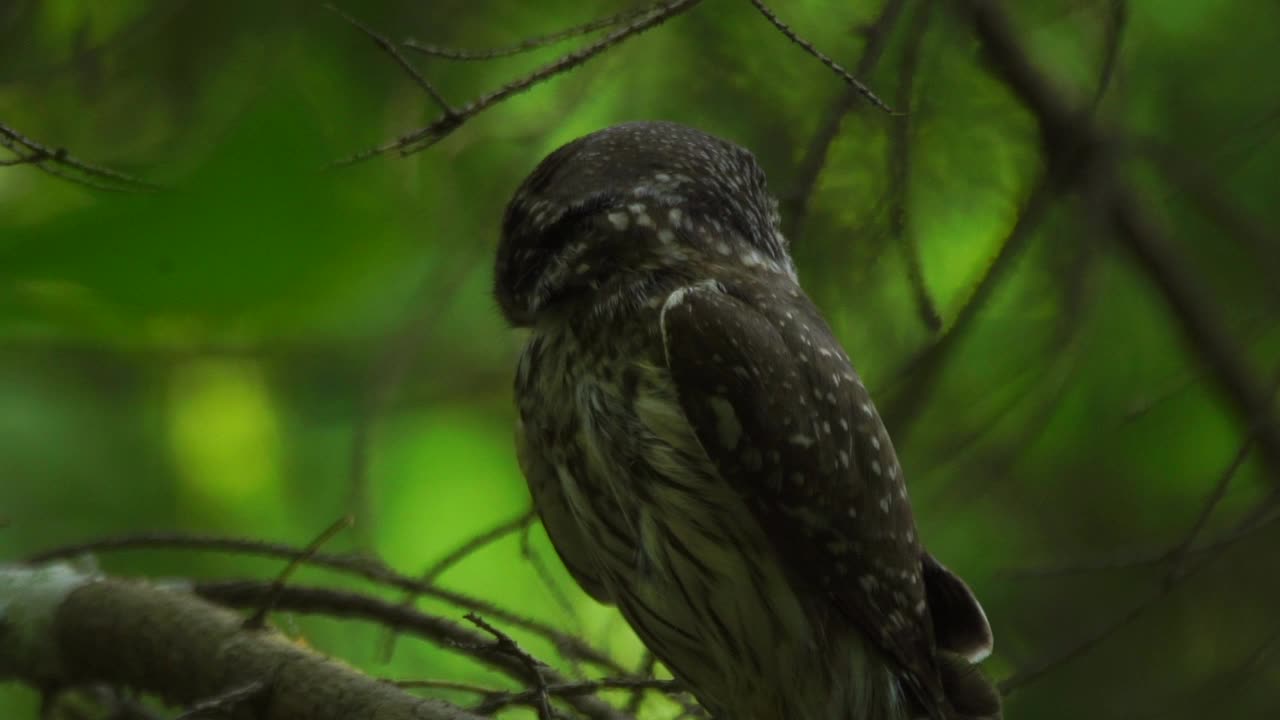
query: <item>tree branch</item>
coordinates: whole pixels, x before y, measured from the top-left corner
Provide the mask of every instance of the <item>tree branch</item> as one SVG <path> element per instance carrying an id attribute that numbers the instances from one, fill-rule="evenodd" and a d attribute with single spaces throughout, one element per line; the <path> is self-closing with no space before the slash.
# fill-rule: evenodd
<path id="1" fill-rule="evenodd" d="M 965 0 L 964 4 L 993 69 L 1036 117 L 1050 172 L 1060 186 L 1084 185 L 1102 220 L 1164 298 L 1187 343 L 1211 371 L 1221 393 L 1234 406 L 1246 426 L 1256 427 L 1259 447 L 1272 472 L 1272 481 L 1280 485 L 1280 426 L 1275 421 L 1271 400 L 1238 349 L 1223 330 L 1215 309 L 1115 169 L 1111 142 L 1087 115 L 1072 110 L 1029 59 L 1005 15 L 992 0 Z"/>
<path id="2" fill-rule="evenodd" d="M 851 111 L 864 106 L 858 102 L 863 96 L 854 88 L 848 87 L 833 102 L 810 142 L 798 166 L 797 178 L 781 203 L 785 234 L 794 240 L 805 224 L 812 195 L 824 168 L 831 147 L 845 118 Z M 878 16 L 864 31 L 865 45 L 853 71 L 856 77 L 868 77 L 878 63 L 888 42 L 893 26 L 905 5 L 905 0 L 886 0 Z"/>
<path id="3" fill-rule="evenodd" d="M 446 113 L 430 124 L 402 135 L 381 145 L 355 154 L 337 162 L 339 166 L 355 164 L 392 151 L 406 155 L 423 150 L 435 144 L 476 115 L 513 96 L 523 92 L 550 78 L 582 65 L 615 45 L 657 26 L 697 5 L 702 0 L 672 0 L 656 6 L 630 23 L 621 27 L 595 42 L 573 51 L 502 87 L 473 100 L 461 108 Z"/>
<path id="4" fill-rule="evenodd" d="M 240 616 L 185 592 L 137 582 L 108 579 L 79 572 L 64 564 L 40 567 L 0 566 L 0 679 L 17 678 L 39 689 L 97 683 L 144 690 L 175 704 L 188 705 L 224 701 L 238 690 L 237 702 L 249 703 L 257 720 L 476 720 L 480 717 L 439 700 L 418 698 L 304 648 L 273 631 L 244 629 Z M 261 601 L 272 588 L 263 583 Z M 262 690 L 250 694 L 245 690 L 257 684 Z"/>

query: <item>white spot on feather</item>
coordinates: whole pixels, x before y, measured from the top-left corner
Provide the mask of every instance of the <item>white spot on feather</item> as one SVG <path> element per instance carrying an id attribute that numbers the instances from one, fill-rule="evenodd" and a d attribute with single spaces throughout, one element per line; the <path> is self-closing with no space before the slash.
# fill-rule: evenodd
<path id="1" fill-rule="evenodd" d="M 741 439 L 742 427 L 731 404 L 726 398 L 717 396 L 709 399 L 709 405 L 715 416 L 717 435 L 722 445 L 728 449 L 736 448 Z"/>
<path id="2" fill-rule="evenodd" d="M 804 434 L 798 433 L 791 436 L 788 440 L 791 444 L 806 448 L 811 447 L 814 443 L 814 439 Z"/>

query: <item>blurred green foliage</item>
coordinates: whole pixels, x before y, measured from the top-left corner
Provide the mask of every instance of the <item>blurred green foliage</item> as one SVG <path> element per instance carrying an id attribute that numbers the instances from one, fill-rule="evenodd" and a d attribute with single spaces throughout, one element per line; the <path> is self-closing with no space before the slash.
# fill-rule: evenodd
<path id="1" fill-rule="evenodd" d="M 366 551 L 411 574 L 528 504 L 511 445 L 510 371 L 521 339 L 503 327 L 487 288 L 502 207 L 518 182 L 546 152 L 579 135 L 622 120 L 659 117 L 693 124 L 753 148 L 786 206 L 794 197 L 804 153 L 844 86 L 741 2 L 716 0 L 478 116 L 426 152 L 329 170 L 328 163 L 432 120 L 437 108 L 368 38 L 313 2 L 11 0 L 0 5 L 0 120 L 54 147 L 166 185 L 161 193 L 96 192 L 25 167 L 0 167 L 0 562 L 84 538 L 165 528 L 304 543 L 341 514 L 355 512 L 359 524 L 330 547 Z M 1028 581 L 1003 569 L 1158 555 L 1184 538 L 1243 439 L 1244 424 L 1215 393 L 1147 280 L 1112 244 L 1081 197 L 1057 196 L 1025 251 L 953 351 L 920 411 L 893 428 L 926 542 L 975 586 L 996 629 L 997 654 L 985 667 L 998 677 L 1036 665 L 1109 625 L 1160 588 L 1168 569 L 1158 563 Z M 1041 0 L 1008 4 L 1026 47 L 1075 105 L 1088 107 L 1104 72 L 1109 24 L 1123 11 L 1121 44 L 1096 116 L 1136 145 L 1155 145 L 1182 174 L 1133 156 L 1122 168 L 1214 301 L 1221 322 L 1259 373 L 1275 368 L 1280 245 L 1248 243 L 1211 209 L 1219 195 L 1272 242 L 1280 225 L 1280 94 L 1268 75 L 1280 60 L 1280 5 L 1249 0 Z M 1266 526 L 1212 556 L 1212 562 L 1099 643 L 1008 697 L 1009 718 L 1264 718 L 1280 713 L 1277 531 Z M 910 96 L 906 231 L 918 246 L 924 281 L 949 332 L 1044 170 L 1033 119 L 987 70 L 967 24 L 941 7 L 926 30 Z M 860 105 L 845 117 L 793 243 L 803 282 L 834 324 L 887 413 L 918 377 L 903 368 L 934 340 L 915 308 L 888 190 L 889 116 Z M 620 9 L 616 3 L 381 0 L 343 5 L 386 34 L 467 48 L 498 47 Z M 642 650 L 617 616 L 574 590 L 538 529 L 531 543 L 573 605 L 566 612 L 510 537 L 447 573 L 444 584 L 565 627 L 635 663 Z M 489 671 L 419 642 L 402 641 L 390 664 L 379 659 L 380 633 L 351 623 L 282 618 L 285 629 L 380 676 L 499 683 Z M 791 25 L 846 66 L 854 67 L 880 3 L 802 1 L 777 7 Z M 190 551 L 105 554 L 105 568 L 128 576 L 270 577 L 280 564 Z M 554 48 L 485 63 L 413 58 L 452 103 L 461 104 L 561 54 Z M 1250 458 L 1202 533 L 1209 542 L 1267 499 L 1277 480 Z M 922 0 L 908 0 L 879 65 L 862 79 L 888 99 L 900 80 L 905 34 Z M 34 691 L 0 685 L 0 717 L 36 717 Z M 369 437 L 362 473 L 355 455 L 362 432 Z M 345 582 L 304 570 L 301 582 Z M 423 601 L 423 608 L 456 617 L 461 611 Z"/>

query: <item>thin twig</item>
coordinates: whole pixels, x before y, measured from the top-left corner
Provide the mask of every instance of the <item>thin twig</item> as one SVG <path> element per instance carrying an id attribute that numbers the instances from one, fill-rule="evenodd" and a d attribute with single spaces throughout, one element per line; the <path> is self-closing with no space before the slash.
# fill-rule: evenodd
<path id="1" fill-rule="evenodd" d="M 392 151 L 407 155 L 426 149 L 445 137 L 476 115 L 513 96 L 523 92 L 542 82 L 581 65 L 614 46 L 658 25 L 694 7 L 702 0 L 673 0 L 656 6 L 649 12 L 591 44 L 571 52 L 498 89 L 473 100 L 453 113 L 445 115 L 423 127 L 404 134 L 386 143 L 352 155 L 335 163 L 338 167 L 352 165 Z"/>
<path id="2" fill-rule="evenodd" d="M 897 443 L 902 444 L 915 425 L 914 421 L 934 388 L 948 359 L 976 325 L 980 312 L 1012 270 L 1047 214 L 1055 197 L 1053 184 L 1047 176 L 1041 176 L 1034 184 L 996 255 L 958 312 L 951 325 L 930 344 L 914 356 L 895 375 L 897 390 L 885 405 L 883 414 L 887 425 L 893 430 Z"/>
<path id="3" fill-rule="evenodd" d="M 520 550 L 522 556 L 534 570 L 544 586 L 565 615 L 572 619 L 577 620 L 573 605 L 561 587 L 552 575 L 550 570 L 533 548 L 531 540 L 531 532 L 533 525 L 525 525 L 520 538 Z"/>
<path id="4" fill-rule="evenodd" d="M 377 560 L 362 556 L 317 553 L 303 559 L 302 563 L 357 576 L 369 581 L 400 590 L 414 592 L 498 619 L 505 623 L 539 635 L 552 642 L 562 654 L 585 661 L 619 675 L 626 675 L 628 671 L 612 658 L 577 638 L 562 632 L 553 626 L 520 616 L 481 599 L 422 583 L 416 579 L 398 573 Z M 166 532 L 152 533 L 103 538 L 47 550 L 29 558 L 27 562 L 36 563 L 71 558 L 90 553 L 129 550 L 170 550 L 177 549 L 265 556 L 291 560 L 300 556 L 302 550 L 289 545 L 256 540 Z"/>
<path id="5" fill-rule="evenodd" d="M 479 534 L 467 541 L 432 565 L 422 576 L 422 583 L 431 585 L 446 571 L 463 561 L 472 554 L 507 536 L 527 529 L 537 518 L 536 510 L 528 509 L 516 516 L 499 524 L 488 530 Z"/>
<path id="6" fill-rule="evenodd" d="M 397 629 L 401 633 L 415 635 L 485 664 L 522 683 L 536 683 L 538 679 L 523 661 L 509 654 L 492 652 L 494 645 L 482 635 L 448 619 L 428 614 L 362 593 L 319 587 L 295 585 L 286 586 L 278 599 L 278 608 L 288 612 L 358 619 Z M 273 590 L 270 584 L 256 581 L 240 581 L 220 582 L 198 581 L 191 583 L 192 591 L 206 600 L 231 607 L 257 607 Z M 588 696 L 569 696 L 565 701 L 577 711 L 594 720 L 634 720 L 599 698 Z M 546 664 L 539 663 L 546 681 L 553 684 L 570 682 Z"/>
<path id="7" fill-rule="evenodd" d="M 657 661 L 656 657 L 651 651 L 646 650 L 642 656 L 637 675 L 647 678 L 652 678 Z M 634 715 L 638 712 L 645 696 L 643 690 L 636 689 L 632 692 L 625 707 L 627 712 Z"/>
<path id="8" fill-rule="evenodd" d="M 814 57 L 844 80 L 847 84 L 875 106 L 890 114 L 894 113 L 894 109 L 889 106 L 859 80 L 831 58 L 819 50 L 811 43 L 799 35 L 779 18 L 773 10 L 761 0 L 751 0 L 754 7 L 787 38 Z"/>
<path id="9" fill-rule="evenodd" d="M 428 568 L 421 576 L 421 582 L 425 585 L 433 585 L 443 573 L 489 545 L 526 528 L 536 519 L 536 512 L 530 508 L 517 516 L 501 523 L 469 539 Z M 385 639 L 382 656 L 384 662 L 389 662 L 394 652 L 395 642 L 395 633 L 389 633 Z M 402 606 L 411 606 L 418 600 L 418 593 L 407 593 L 402 601 Z"/>
<path id="10" fill-rule="evenodd" d="M 1105 25 L 1104 52 L 1097 82 L 1091 104 L 1094 109 L 1099 106 L 1109 90 L 1113 80 L 1128 19 L 1128 0 L 1110 0 L 1107 20 Z"/>
<path id="11" fill-rule="evenodd" d="M 670 694 L 685 692 L 685 688 L 677 681 L 646 678 L 606 678 L 572 683 L 554 683 L 545 686 L 545 693 L 555 697 L 564 697 L 595 694 L 603 690 L 629 690 L 642 695 L 647 691 L 658 691 Z M 497 694 L 469 709 L 474 713 L 482 715 L 491 714 L 507 706 L 515 704 L 527 704 L 537 699 L 540 689 L 532 689 L 519 692 Z"/>
<path id="12" fill-rule="evenodd" d="M 331 3 L 326 3 L 325 7 L 365 34 L 386 53 L 427 93 L 443 112 L 446 119 L 455 116 L 455 111 L 434 86 L 403 56 L 392 42 Z"/>
<path id="13" fill-rule="evenodd" d="M 1047 672 L 1084 654 L 1139 618 L 1143 613 L 1184 583 L 1197 572 L 1222 555 L 1230 543 L 1219 543 L 1213 549 L 1199 552 L 1194 561 L 1186 563 L 1181 571 L 1175 575 L 1167 575 L 1156 588 L 1122 615 L 1103 626 L 1082 640 L 1061 651 L 1029 664 L 999 683 L 999 689 L 1006 695 L 1044 676 Z M 1233 534 L 1243 538 L 1245 531 L 1252 532 L 1261 522 L 1251 516 L 1238 524 Z M 1258 512 L 1268 511 L 1276 505 L 1271 498 L 1259 505 Z M 1168 557 L 1167 552 L 1162 561 Z"/>
<path id="14" fill-rule="evenodd" d="M 1122 615 L 1099 628 L 1082 640 L 1059 652 L 1051 654 L 1040 660 L 1030 663 L 998 683 L 997 687 L 1002 695 L 1007 696 L 1042 677 L 1050 671 L 1081 656 L 1136 620 L 1170 591 L 1163 587 L 1141 599 Z"/>
<path id="15" fill-rule="evenodd" d="M 159 186 L 109 168 L 93 164 L 73 156 L 64 148 L 51 148 L 21 133 L 4 123 L 0 123 L 0 145 L 19 156 L 19 162 L 13 164 L 31 164 L 52 175 L 96 189 L 114 191 L 159 191 Z M 59 169 L 73 170 L 86 176 L 82 178 Z M 92 178 L 111 182 L 116 184 L 96 182 Z"/>
<path id="16" fill-rule="evenodd" d="M 340 532 L 350 527 L 354 519 L 349 515 L 341 518 L 330 525 L 297 554 L 286 566 L 272 583 L 274 591 L 263 605 L 244 622 L 245 629 L 260 629 L 264 627 L 267 617 L 274 609 L 276 600 L 291 576 L 302 564 L 314 558 L 322 546 Z"/>
<path id="17" fill-rule="evenodd" d="M 364 388 L 354 426 L 348 475 L 348 494 L 347 507 L 359 521 L 357 539 L 362 550 L 370 551 L 373 544 L 373 530 L 376 524 L 373 516 L 369 476 L 378 423 L 401 389 L 424 348 L 430 347 L 430 341 L 449 303 L 455 298 L 460 287 L 470 278 L 472 269 L 479 256 L 464 248 L 445 267 L 443 272 L 432 272 L 422 281 L 418 292 L 410 306 L 414 310 L 402 325 L 376 342 L 380 352 L 371 363 L 363 383 Z M 439 277 L 449 278 L 443 284 Z"/>
<path id="18" fill-rule="evenodd" d="M 553 720 L 553 715 L 547 681 L 543 671 L 548 667 L 539 661 L 522 648 L 515 640 L 473 612 L 469 612 L 463 617 L 495 638 L 493 651 L 515 657 L 528 668 L 529 672 L 536 680 L 536 688 L 537 708 L 540 720 Z"/>
<path id="19" fill-rule="evenodd" d="M 1067 563 L 1049 566 L 1009 569 L 1001 571 L 1000 575 L 1009 579 L 1030 580 L 1057 578 L 1101 572 L 1133 570 L 1165 565 L 1170 557 L 1171 547 L 1158 550 L 1115 556 L 1096 561 Z M 1220 552 L 1251 537 L 1259 532 L 1270 528 L 1280 521 L 1280 514 L 1269 511 L 1238 523 L 1234 528 L 1200 545 L 1189 550 L 1189 555 L 1195 557 Z M 1262 507 L 1274 507 L 1274 503 L 1264 503 Z"/>
<path id="20" fill-rule="evenodd" d="M 434 680 L 414 679 L 412 680 L 387 680 L 385 681 L 402 689 L 421 689 L 450 690 L 488 696 L 502 694 L 506 691 L 459 682 Z"/>
<path id="21" fill-rule="evenodd" d="M 1183 573 L 1192 549 L 1221 501 L 1225 496 L 1235 476 L 1249 456 L 1254 444 L 1254 438 L 1251 434 L 1241 445 L 1209 494 L 1196 519 L 1181 541 L 1170 548 L 1167 561 L 1168 565 L 1165 582 L 1170 582 Z"/>
<path id="22" fill-rule="evenodd" d="M 908 279 L 920 318 L 930 332 L 935 334 L 942 326 L 942 320 L 925 281 L 918 239 L 909 224 L 911 153 L 911 114 L 912 98 L 922 42 L 933 14 L 935 3 L 931 0 L 925 0 L 918 9 L 911 25 L 903 52 L 903 58 L 894 103 L 905 111 L 891 119 L 889 131 L 889 167 L 890 225 L 905 255 Z"/>
<path id="23" fill-rule="evenodd" d="M 854 88 L 846 87 L 832 104 L 807 147 L 798 167 L 793 187 L 782 202 L 785 234 L 795 240 L 804 226 L 814 190 L 825 166 L 830 150 L 846 116 L 855 109 L 866 106 L 857 101 L 862 97 Z M 864 31 L 865 44 L 855 68 L 855 76 L 868 77 L 876 67 L 888 42 L 893 26 L 905 5 L 905 0 L 886 0 L 878 16 Z"/>
<path id="24" fill-rule="evenodd" d="M 460 61 L 486 61 L 527 52 L 552 45 L 606 28 L 627 22 L 653 11 L 656 6 L 650 5 L 620 12 L 547 34 L 526 38 L 511 46 L 480 50 L 471 50 L 445 47 L 433 44 L 421 42 L 411 38 L 404 41 L 403 46 L 429 56 Z"/>

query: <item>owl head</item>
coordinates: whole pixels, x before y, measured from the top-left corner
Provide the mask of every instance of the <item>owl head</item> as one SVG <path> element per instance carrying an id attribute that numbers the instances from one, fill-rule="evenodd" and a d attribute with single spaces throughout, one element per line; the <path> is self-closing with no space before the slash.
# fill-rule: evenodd
<path id="1" fill-rule="evenodd" d="M 632 122 L 606 128 L 568 143 L 547 156 L 523 182 L 506 208 L 495 270 L 495 294 L 506 318 L 514 325 L 530 325 L 541 311 L 559 302 L 578 297 L 615 277 L 659 270 L 679 272 L 708 263 L 739 264 L 793 274 L 792 265 L 779 226 L 776 201 L 767 190 L 765 176 L 752 154 L 742 147 L 687 126 L 669 122 Z"/>

